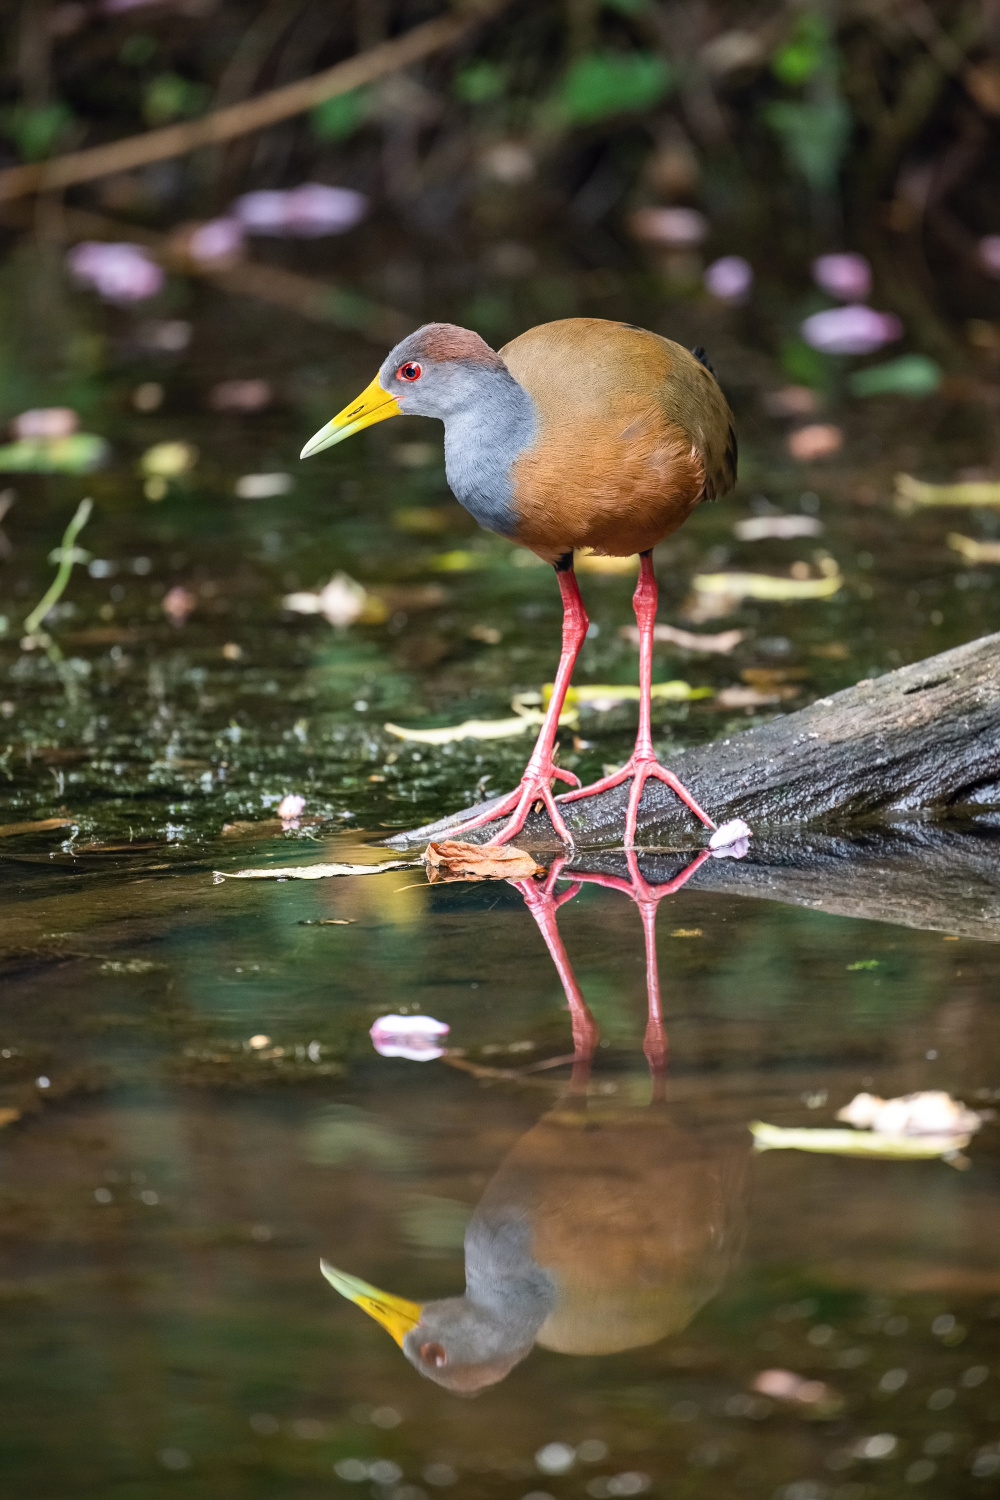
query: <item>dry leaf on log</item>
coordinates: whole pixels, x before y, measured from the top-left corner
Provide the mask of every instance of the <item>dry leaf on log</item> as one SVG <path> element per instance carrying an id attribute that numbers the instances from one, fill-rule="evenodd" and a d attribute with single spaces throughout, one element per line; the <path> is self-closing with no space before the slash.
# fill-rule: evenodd
<path id="1" fill-rule="evenodd" d="M 545 873 L 529 853 L 512 846 L 482 846 L 457 840 L 443 840 L 436 843 L 429 843 L 423 857 L 426 864 L 429 884 L 444 881 L 471 881 L 495 879 L 519 880 Z"/>

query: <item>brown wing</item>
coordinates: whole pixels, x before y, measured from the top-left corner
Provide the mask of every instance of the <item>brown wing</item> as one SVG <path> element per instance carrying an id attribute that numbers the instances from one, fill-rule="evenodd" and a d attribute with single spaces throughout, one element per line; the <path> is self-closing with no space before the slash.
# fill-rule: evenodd
<path id="1" fill-rule="evenodd" d="M 499 351 L 512 373 L 532 397 L 540 418 L 536 442 L 512 467 L 512 480 L 521 523 L 517 538 L 543 555 L 555 555 L 572 547 L 588 547 L 618 555 L 647 550 L 679 526 L 699 500 L 727 492 L 735 478 L 735 441 L 730 410 L 712 374 L 680 345 L 642 329 L 598 319 L 570 319 L 534 328 Z"/>

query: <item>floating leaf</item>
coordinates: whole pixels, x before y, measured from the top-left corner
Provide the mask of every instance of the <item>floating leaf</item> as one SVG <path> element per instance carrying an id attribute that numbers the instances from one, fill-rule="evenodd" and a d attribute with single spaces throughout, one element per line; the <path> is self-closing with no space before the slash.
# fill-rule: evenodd
<path id="1" fill-rule="evenodd" d="M 55 439 L 40 439 L 24 438 L 0 447 L 0 472 L 60 473 L 86 474 L 100 467 L 109 457 L 110 447 L 103 437 L 83 432 L 76 432 L 64 437 Z"/>
<path id="2" fill-rule="evenodd" d="M 665 58 L 656 53 L 635 51 L 626 53 L 594 53 L 580 57 L 570 66 L 559 89 L 556 102 L 563 117 L 573 124 L 590 124 L 621 112 L 646 110 L 658 104 L 673 87 L 673 72 Z"/>
<path id="3" fill-rule="evenodd" d="M 578 704 L 586 705 L 598 712 L 606 711 L 626 702 L 639 701 L 640 689 L 638 685 L 606 685 L 592 684 L 569 688 L 565 700 L 567 706 Z M 651 696 L 652 700 L 671 701 L 693 701 L 714 696 L 714 690 L 708 686 L 694 687 L 681 678 L 651 685 Z M 543 686 L 543 700 L 547 705 L 555 685 L 548 683 Z"/>
<path id="4" fill-rule="evenodd" d="M 1000 563 L 1000 542 L 981 542 L 958 533 L 949 533 L 946 538 L 947 545 L 971 563 Z"/>
<path id="5" fill-rule="evenodd" d="M 840 590 L 844 581 L 837 564 L 832 558 L 827 557 L 820 560 L 821 578 L 797 578 L 738 572 L 697 575 L 692 581 L 697 594 L 722 595 L 737 600 L 744 598 L 783 602 L 830 598 Z"/>
<path id="6" fill-rule="evenodd" d="M 750 1124 L 756 1150 L 787 1149 L 818 1153 L 886 1159 L 930 1159 L 950 1156 L 968 1144 L 970 1137 L 952 1134 L 935 1136 L 897 1136 L 870 1131 L 829 1128 L 784 1128 L 756 1121 Z"/>
<path id="7" fill-rule="evenodd" d="M 848 387 L 855 396 L 864 397 L 886 394 L 897 394 L 917 398 L 932 394 L 940 388 L 943 376 L 941 368 L 931 359 L 921 354 L 907 354 L 886 363 L 854 372 L 848 379 Z"/>
<path id="8" fill-rule="evenodd" d="M 895 478 L 895 504 L 898 511 L 908 512 L 919 506 L 938 505 L 971 506 L 1000 506 L 1000 481 L 975 481 L 950 484 L 934 484 L 922 482 L 905 473 L 898 473 Z"/>
<path id="9" fill-rule="evenodd" d="M 495 879 L 526 879 L 545 872 L 530 854 L 511 845 L 479 845 L 456 840 L 444 840 L 428 844 L 423 857 L 426 864 L 429 882 L 472 881 Z"/>
<path id="10" fill-rule="evenodd" d="M 432 745 L 443 745 L 467 739 L 488 740 L 514 737 L 523 733 L 529 728 L 541 723 L 543 716 L 539 711 L 528 709 L 511 718 L 494 720 L 468 720 L 454 726 L 423 730 L 409 729 L 388 722 L 383 725 L 385 731 L 403 740 Z M 559 722 L 573 726 L 576 721 L 576 716 L 564 714 Z"/>
<path id="11" fill-rule="evenodd" d="M 216 882 L 226 879 L 240 879 L 313 880 L 344 876 L 372 875 L 397 869 L 414 867 L 415 861 L 397 860 L 375 865 L 329 863 L 298 867 L 288 866 L 274 866 L 265 868 L 223 872 L 213 871 Z"/>

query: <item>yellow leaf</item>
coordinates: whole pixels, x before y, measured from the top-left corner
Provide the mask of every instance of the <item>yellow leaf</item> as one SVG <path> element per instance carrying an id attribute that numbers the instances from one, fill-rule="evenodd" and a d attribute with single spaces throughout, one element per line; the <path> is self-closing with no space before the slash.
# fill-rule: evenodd
<path id="1" fill-rule="evenodd" d="M 964 506 L 1000 506 L 1000 481 L 977 481 L 943 485 L 926 483 L 904 473 L 898 473 L 895 479 L 895 505 L 897 510 L 907 513 L 920 506 L 939 505 Z"/>
<path id="2" fill-rule="evenodd" d="M 928 1159 L 948 1156 L 959 1151 L 970 1142 L 970 1135 L 898 1136 L 870 1131 L 830 1128 L 783 1128 L 756 1121 L 750 1125 L 756 1150 L 789 1149 L 820 1153 L 885 1159 L 890 1158 Z"/>
<path id="3" fill-rule="evenodd" d="M 818 562 L 823 575 L 819 578 L 795 578 L 745 572 L 734 572 L 698 575 L 693 578 L 693 586 L 698 594 L 721 595 L 734 599 L 749 598 L 770 601 L 795 601 L 830 598 L 838 592 L 843 585 L 843 578 L 833 558 L 825 557 Z"/>
<path id="4" fill-rule="evenodd" d="M 970 563 L 1000 563 L 1000 542 L 981 542 L 958 533 L 951 532 L 946 537 L 947 544 Z"/>

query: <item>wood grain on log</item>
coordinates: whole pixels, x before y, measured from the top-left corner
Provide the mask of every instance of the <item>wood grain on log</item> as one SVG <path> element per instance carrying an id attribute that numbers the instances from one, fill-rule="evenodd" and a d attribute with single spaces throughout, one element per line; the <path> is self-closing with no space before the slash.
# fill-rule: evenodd
<path id="1" fill-rule="evenodd" d="M 863 822 L 957 816 L 1000 806 L 1000 635 L 992 635 L 855 686 L 759 727 L 671 756 L 671 767 L 718 822 L 742 817 L 758 836 L 798 827 L 839 828 Z M 702 847 L 704 830 L 662 782 L 646 783 L 638 824 L 641 845 L 674 848 Z M 621 843 L 628 789 L 628 784 L 565 807 L 577 849 L 609 848 Z M 530 849 L 560 848 L 547 817 L 533 813 L 516 843 Z M 424 843 L 489 804 L 483 804 L 389 841 L 398 848 Z M 488 825 L 470 837 L 486 841 L 495 829 Z"/>

